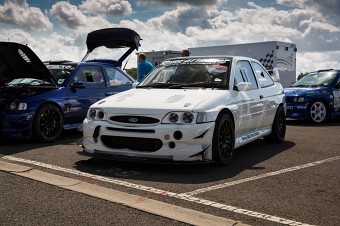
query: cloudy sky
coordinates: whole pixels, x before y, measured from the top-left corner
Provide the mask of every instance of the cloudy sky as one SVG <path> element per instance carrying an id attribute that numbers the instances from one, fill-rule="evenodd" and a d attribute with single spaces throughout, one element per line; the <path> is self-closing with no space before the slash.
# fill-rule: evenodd
<path id="1" fill-rule="evenodd" d="M 255 0 L 251 1 L 241 0 L 81 0 L 58 1 L 44 0 L 0 0 L 0 41 L 10 41 L 28 44 L 42 60 L 55 60 L 66 59 L 80 61 L 86 52 L 86 36 L 88 32 L 101 28 L 114 27 L 126 27 L 137 31 L 142 38 L 140 51 L 179 50 L 192 47 L 222 45 L 269 41 L 280 41 L 296 43 L 298 48 L 297 57 L 297 73 L 327 68 L 340 68 L 340 0 Z M 131 57 L 127 68 L 136 66 L 135 57 Z"/>

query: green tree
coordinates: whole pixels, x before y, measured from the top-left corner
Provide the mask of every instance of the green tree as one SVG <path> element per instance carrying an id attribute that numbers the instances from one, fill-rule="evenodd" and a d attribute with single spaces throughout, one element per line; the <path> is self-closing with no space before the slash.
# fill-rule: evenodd
<path id="1" fill-rule="evenodd" d="M 307 73 L 308 75 L 308 72 L 302 73 L 302 72 L 298 75 L 297 80 L 299 80 L 305 76 Z"/>
<path id="2" fill-rule="evenodd" d="M 129 69 L 125 69 L 125 70 L 129 75 L 135 79 L 137 79 L 137 68 L 131 68 Z"/>

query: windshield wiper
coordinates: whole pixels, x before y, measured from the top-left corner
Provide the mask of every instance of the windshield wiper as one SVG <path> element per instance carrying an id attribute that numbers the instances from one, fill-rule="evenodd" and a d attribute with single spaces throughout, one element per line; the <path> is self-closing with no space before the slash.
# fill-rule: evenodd
<path id="1" fill-rule="evenodd" d="M 306 87 L 308 85 L 291 85 L 293 86 L 289 86 L 292 87 Z"/>
<path id="2" fill-rule="evenodd" d="M 141 86 L 137 86 L 136 88 L 167 88 L 174 85 L 181 85 L 178 83 L 154 83 L 150 84 Z"/>
<path id="3" fill-rule="evenodd" d="M 212 83 L 200 82 L 197 82 L 193 83 L 188 83 L 180 84 L 172 85 L 168 88 L 176 88 L 191 87 L 199 87 L 210 88 L 212 87 Z"/>

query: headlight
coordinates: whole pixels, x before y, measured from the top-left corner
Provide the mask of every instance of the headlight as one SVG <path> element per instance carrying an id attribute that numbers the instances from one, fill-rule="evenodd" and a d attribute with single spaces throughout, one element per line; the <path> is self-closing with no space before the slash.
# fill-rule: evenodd
<path id="1" fill-rule="evenodd" d="M 304 97 L 295 97 L 294 100 L 294 102 L 304 102 Z"/>
<path id="2" fill-rule="evenodd" d="M 16 110 L 16 108 L 17 106 L 15 102 L 11 102 L 9 106 L 9 108 L 11 111 Z"/>
<path id="3" fill-rule="evenodd" d="M 192 123 L 195 117 L 195 116 L 193 113 L 189 112 L 168 112 L 170 113 L 166 114 L 162 121 L 162 123 L 167 124 L 188 124 Z"/>
<path id="4" fill-rule="evenodd" d="M 169 120 L 171 123 L 175 123 L 178 122 L 179 117 L 178 114 L 174 113 L 170 113 L 169 116 Z"/>
<path id="5" fill-rule="evenodd" d="M 92 108 L 93 109 L 89 109 L 88 112 L 88 119 L 93 120 L 106 120 L 106 116 L 104 111 L 102 109 L 98 109 Z"/>
<path id="6" fill-rule="evenodd" d="M 17 110 L 26 110 L 27 108 L 27 103 L 18 103 L 17 105 L 17 103 L 13 101 L 13 103 L 12 101 L 9 105 L 9 109 L 12 111 Z"/>
<path id="7" fill-rule="evenodd" d="M 183 122 L 189 124 L 187 123 L 191 123 L 193 121 L 194 117 L 194 115 L 190 112 L 184 112 L 182 118 Z"/>
<path id="8" fill-rule="evenodd" d="M 199 112 L 197 115 L 196 123 L 203 123 L 207 122 L 207 114 L 204 112 Z"/>

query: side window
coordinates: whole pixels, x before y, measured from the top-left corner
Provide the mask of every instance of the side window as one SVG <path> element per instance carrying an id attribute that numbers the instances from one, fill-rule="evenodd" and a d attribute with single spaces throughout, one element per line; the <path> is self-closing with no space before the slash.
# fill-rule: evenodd
<path id="1" fill-rule="evenodd" d="M 73 80 L 73 82 L 82 82 L 86 84 L 86 88 L 101 88 L 105 87 L 105 83 L 102 71 L 100 67 L 96 66 L 87 66 L 79 68 Z"/>
<path id="2" fill-rule="evenodd" d="M 130 84 L 132 83 L 130 79 L 128 78 L 122 73 L 114 68 L 110 67 L 105 67 L 105 70 L 107 74 L 109 79 L 109 83 L 111 87 L 114 86 L 122 85 L 126 84 Z"/>
<path id="3" fill-rule="evenodd" d="M 252 62 L 252 64 L 255 70 L 256 75 L 261 87 L 265 87 L 270 86 L 274 84 L 274 82 L 268 73 L 261 65 L 256 62 Z"/>
<path id="4" fill-rule="evenodd" d="M 238 61 L 236 64 L 236 68 L 234 82 L 235 85 L 239 83 L 240 82 L 250 82 L 251 84 L 251 89 L 253 90 L 258 88 L 254 73 L 253 72 L 251 68 L 250 63 L 247 61 Z"/>

